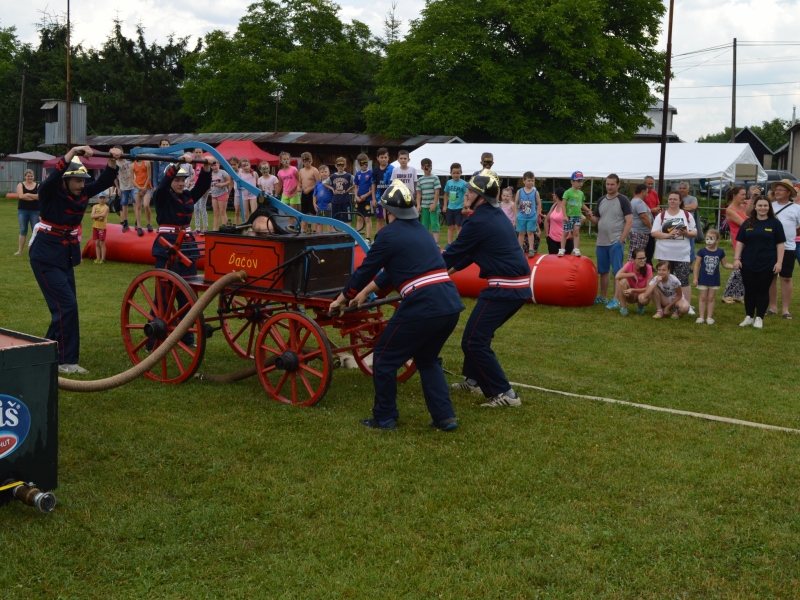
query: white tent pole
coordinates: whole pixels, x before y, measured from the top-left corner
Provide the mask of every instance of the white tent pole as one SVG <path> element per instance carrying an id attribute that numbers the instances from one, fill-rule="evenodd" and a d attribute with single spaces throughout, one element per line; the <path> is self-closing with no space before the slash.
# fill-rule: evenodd
<path id="1" fill-rule="evenodd" d="M 590 210 L 594 211 L 593 200 L 593 178 L 590 178 Z M 591 235 L 592 227 L 592 222 L 590 219 L 589 222 L 588 234 Z"/>

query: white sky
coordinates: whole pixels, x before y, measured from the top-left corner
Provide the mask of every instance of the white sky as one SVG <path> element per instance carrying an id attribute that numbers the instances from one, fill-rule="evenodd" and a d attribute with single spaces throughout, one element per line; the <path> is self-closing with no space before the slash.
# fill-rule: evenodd
<path id="1" fill-rule="evenodd" d="M 676 56 L 684 53 L 730 43 L 735 36 L 741 41 L 792 41 L 800 37 L 794 33 L 800 24 L 799 0 L 676 0 L 673 39 L 673 71 L 677 76 L 672 82 L 670 102 L 678 110 L 673 129 L 684 141 L 693 141 L 702 135 L 720 131 L 731 122 L 731 96 L 732 53 L 730 49 L 688 57 Z M 137 21 L 144 25 L 147 40 L 162 43 L 169 33 L 199 37 L 214 29 L 234 31 L 250 0 L 193 0 L 189 2 L 170 0 L 136 0 L 99 2 L 95 0 L 71 0 L 71 17 L 75 27 L 75 42 L 80 41 L 86 46 L 99 46 L 109 34 L 116 14 L 122 20 L 124 34 L 133 37 Z M 800 101 L 800 38 L 797 46 L 740 46 L 738 53 L 737 125 L 757 124 L 778 117 L 791 120 L 793 105 Z M 0 14 L 0 27 L 15 26 L 20 39 L 34 44 L 38 41 L 35 24 L 40 21 L 43 13 L 66 14 L 66 0 L 33 0 L 14 2 L 8 0 Z M 375 34 L 381 34 L 384 16 L 390 11 L 391 0 L 345 0 L 340 3 L 342 20 L 358 19 L 369 25 Z M 398 0 L 398 12 L 406 28 L 410 19 L 418 18 L 424 0 Z M 666 49 L 666 18 L 659 46 Z"/>

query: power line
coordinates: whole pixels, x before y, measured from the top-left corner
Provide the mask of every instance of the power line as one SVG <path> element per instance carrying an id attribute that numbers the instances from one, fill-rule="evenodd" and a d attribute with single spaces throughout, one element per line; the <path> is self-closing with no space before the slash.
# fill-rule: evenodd
<path id="1" fill-rule="evenodd" d="M 765 94 L 747 95 L 743 96 L 737 95 L 737 100 L 740 98 L 765 98 L 787 96 L 800 96 L 800 92 L 795 93 L 779 94 Z M 724 99 L 729 100 L 732 98 L 729 96 L 707 96 L 703 97 L 685 97 L 673 98 L 676 100 L 688 100 L 711 99 Z"/>
<path id="2" fill-rule="evenodd" d="M 683 73 L 693 68 L 701 66 L 707 62 L 711 60 L 715 59 L 722 55 L 726 53 L 731 49 L 729 48 L 724 50 L 720 53 L 697 65 L 691 66 L 683 70 L 676 73 L 675 76 L 676 76 L 681 73 Z"/>
<path id="3" fill-rule="evenodd" d="M 730 88 L 732 84 L 724 84 L 720 85 L 692 86 L 671 86 L 671 89 L 688 89 L 711 88 Z M 793 82 L 768 82 L 762 83 L 740 84 L 737 83 L 737 87 L 771 85 L 800 84 L 800 81 L 795 81 Z"/>

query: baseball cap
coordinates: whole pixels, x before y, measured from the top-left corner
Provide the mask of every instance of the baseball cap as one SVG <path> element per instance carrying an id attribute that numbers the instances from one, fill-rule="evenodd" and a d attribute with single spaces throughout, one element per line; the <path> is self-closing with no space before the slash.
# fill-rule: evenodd
<path id="1" fill-rule="evenodd" d="M 107 197 L 107 192 L 104 190 L 97 194 L 98 197 Z"/>
<path id="2" fill-rule="evenodd" d="M 578 181 L 583 180 L 585 179 L 583 173 L 580 171 L 576 171 L 572 173 L 571 178 L 572 181 Z"/>

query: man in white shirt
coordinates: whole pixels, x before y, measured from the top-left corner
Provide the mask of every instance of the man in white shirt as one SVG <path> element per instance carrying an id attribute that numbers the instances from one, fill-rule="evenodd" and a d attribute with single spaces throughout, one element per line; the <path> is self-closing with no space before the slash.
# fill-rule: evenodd
<path id="1" fill-rule="evenodd" d="M 772 204 L 773 211 L 783 226 L 786 239 L 784 257 L 781 270 L 778 276 L 774 278 L 770 289 L 769 307 L 765 315 L 772 315 L 777 314 L 777 281 L 780 277 L 781 286 L 782 316 L 786 319 L 793 319 L 789 311 L 792 292 L 792 277 L 795 258 L 796 238 L 800 233 L 800 207 L 792 201 L 797 193 L 790 180 L 785 179 L 771 185 L 775 200 Z"/>

